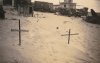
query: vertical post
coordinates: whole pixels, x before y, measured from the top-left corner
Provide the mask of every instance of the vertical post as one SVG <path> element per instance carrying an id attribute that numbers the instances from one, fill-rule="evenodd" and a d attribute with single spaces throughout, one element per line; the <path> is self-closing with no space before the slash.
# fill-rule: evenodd
<path id="1" fill-rule="evenodd" d="M 71 29 L 69 29 L 69 32 L 68 36 L 69 34 L 68 39 L 68 45 L 70 42 L 70 35 Z"/>
<path id="2" fill-rule="evenodd" d="M 20 18 L 19 20 L 19 46 L 21 46 L 21 29 L 20 22 Z"/>
<path id="3" fill-rule="evenodd" d="M 32 18 L 33 16 L 33 9 L 32 11 Z"/>
<path id="4" fill-rule="evenodd" d="M 33 6 L 32 8 L 32 18 L 33 16 Z"/>

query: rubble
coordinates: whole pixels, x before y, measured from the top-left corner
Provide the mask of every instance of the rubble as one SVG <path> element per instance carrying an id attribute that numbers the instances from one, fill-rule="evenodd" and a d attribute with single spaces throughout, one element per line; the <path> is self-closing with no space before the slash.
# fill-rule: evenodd
<path id="1" fill-rule="evenodd" d="M 86 18 L 84 20 L 88 22 L 96 24 L 100 24 L 100 17 L 92 8 L 90 14 L 91 12 L 91 16 L 86 16 Z"/>

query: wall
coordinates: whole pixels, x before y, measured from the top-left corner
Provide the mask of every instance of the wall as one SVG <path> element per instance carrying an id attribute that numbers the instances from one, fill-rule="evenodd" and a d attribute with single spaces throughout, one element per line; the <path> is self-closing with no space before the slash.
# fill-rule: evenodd
<path id="1" fill-rule="evenodd" d="M 39 1 L 35 1 L 34 6 L 34 10 L 39 11 L 45 11 L 46 12 L 54 10 L 53 9 L 53 3 L 43 2 Z"/>
<path id="2" fill-rule="evenodd" d="M 76 3 L 61 3 L 60 6 L 62 8 L 72 9 L 76 9 Z"/>

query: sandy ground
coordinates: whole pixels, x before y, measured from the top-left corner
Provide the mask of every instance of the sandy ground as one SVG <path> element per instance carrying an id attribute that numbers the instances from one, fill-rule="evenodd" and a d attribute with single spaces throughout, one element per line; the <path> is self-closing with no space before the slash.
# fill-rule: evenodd
<path id="1" fill-rule="evenodd" d="M 6 16 L 6 20 L 0 20 L 0 63 L 100 63 L 100 59 L 99 61 L 100 55 L 100 25 L 99 25 L 88 23 L 84 21 L 80 18 L 70 17 L 55 15 L 53 13 L 49 13 L 35 12 L 35 17 L 28 17 L 18 16 L 15 12 L 9 11 L 7 9 Z M 18 32 L 12 32 L 11 29 L 18 29 L 18 20 L 7 20 L 9 19 L 14 19 L 12 18 L 20 19 L 21 21 L 21 29 L 28 30 L 30 31 L 28 32 L 23 32 L 21 33 L 22 37 L 22 45 L 20 46 L 18 46 L 18 34 L 19 36 Z M 67 34 L 68 34 L 68 30 L 71 29 L 71 33 L 78 33 L 80 34 L 71 36 L 70 44 L 68 44 L 68 36 L 62 36 L 60 35 Z M 37 13 L 39 14 L 38 19 L 37 17 Z M 58 30 L 57 28 L 58 26 Z"/>

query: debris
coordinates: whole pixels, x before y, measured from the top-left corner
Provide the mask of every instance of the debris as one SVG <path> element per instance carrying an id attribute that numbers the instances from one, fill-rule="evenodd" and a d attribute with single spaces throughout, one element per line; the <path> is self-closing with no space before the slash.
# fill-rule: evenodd
<path id="1" fill-rule="evenodd" d="M 91 16 L 87 16 L 85 20 L 84 18 L 85 21 L 96 24 L 100 24 L 100 17 L 92 8 L 90 14 L 91 12 Z"/>
<path id="2" fill-rule="evenodd" d="M 59 29 L 59 27 L 56 27 L 56 29 Z"/>

